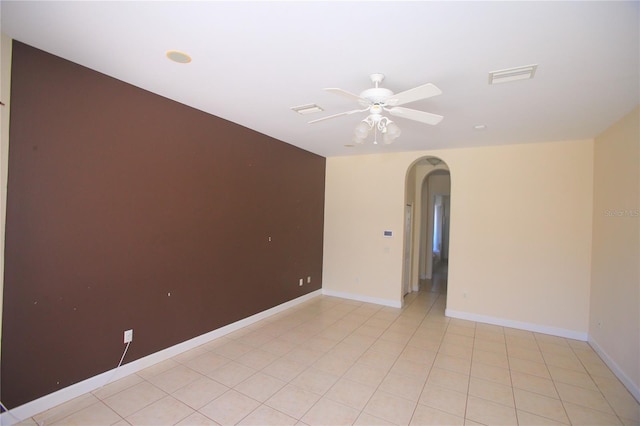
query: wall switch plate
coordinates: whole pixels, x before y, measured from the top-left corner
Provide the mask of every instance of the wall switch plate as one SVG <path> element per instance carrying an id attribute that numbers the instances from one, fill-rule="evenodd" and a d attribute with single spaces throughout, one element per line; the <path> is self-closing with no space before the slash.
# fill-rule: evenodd
<path id="1" fill-rule="evenodd" d="M 307 283 L 311 283 L 311 276 L 308 276 L 307 279 Z"/>
<path id="2" fill-rule="evenodd" d="M 299 286 L 303 286 L 304 281 L 301 277 L 301 279 L 299 279 Z"/>
<path id="3" fill-rule="evenodd" d="M 128 330 L 124 331 L 124 343 L 130 343 L 133 339 L 133 329 Z"/>

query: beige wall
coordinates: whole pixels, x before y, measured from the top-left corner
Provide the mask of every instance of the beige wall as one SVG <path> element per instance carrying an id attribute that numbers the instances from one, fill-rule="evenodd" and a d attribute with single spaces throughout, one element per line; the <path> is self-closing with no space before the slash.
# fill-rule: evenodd
<path id="1" fill-rule="evenodd" d="M 449 280 L 447 309 L 451 314 L 458 312 L 511 320 L 519 327 L 539 326 L 539 331 L 585 339 L 588 325 L 592 207 L 592 175 L 593 141 L 572 141 L 482 148 L 467 150 L 454 158 L 446 159 L 451 171 L 451 242 L 449 256 Z"/>
<path id="2" fill-rule="evenodd" d="M 5 226 L 6 218 L 6 199 L 8 159 L 9 119 L 10 86 L 11 42 L 10 38 L 0 32 L 0 99 L 6 106 L 0 106 L 0 343 L 1 341 L 1 333 L 3 297 L 4 257 Z"/>
<path id="3" fill-rule="evenodd" d="M 640 275 L 639 267 L 640 251 L 640 109 L 638 108 L 595 139 L 594 156 L 594 195 L 591 302 L 589 332 L 591 341 L 615 370 L 626 378 L 626 385 L 631 389 L 635 388 L 636 398 L 640 398 Z"/>
<path id="4" fill-rule="evenodd" d="M 413 156 L 405 154 L 390 154 L 386 155 L 368 155 L 352 157 L 327 157 L 326 168 L 324 248 L 323 257 L 323 291 L 348 295 L 382 303 L 400 305 L 402 296 L 403 219 L 405 200 L 405 177 Z M 393 238 L 384 238 L 383 230 L 393 230 Z"/>
<path id="5" fill-rule="evenodd" d="M 415 161 L 427 155 L 436 156 L 446 162 L 451 173 L 451 228 L 450 232 L 448 314 L 527 327 L 556 334 L 585 338 L 588 326 L 591 242 L 593 141 L 572 141 L 506 146 L 327 158 L 323 287 L 328 292 L 387 302 L 397 305 L 401 304 L 402 230 L 406 173 Z M 395 230 L 394 238 L 386 239 L 381 235 L 384 229 Z"/>

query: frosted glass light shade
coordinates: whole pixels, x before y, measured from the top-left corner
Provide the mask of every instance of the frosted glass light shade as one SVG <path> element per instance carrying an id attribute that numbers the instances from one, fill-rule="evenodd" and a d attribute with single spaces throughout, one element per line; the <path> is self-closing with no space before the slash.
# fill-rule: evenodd
<path id="1" fill-rule="evenodd" d="M 368 134 L 370 130 L 370 128 L 369 124 L 364 121 L 361 121 L 356 127 L 354 133 L 356 137 L 356 138 L 365 139 Z"/>
<path id="2" fill-rule="evenodd" d="M 401 129 L 393 122 L 389 122 L 387 126 L 386 127 L 387 131 L 386 132 L 386 136 L 390 137 L 391 139 L 395 139 L 400 136 L 401 132 Z"/>

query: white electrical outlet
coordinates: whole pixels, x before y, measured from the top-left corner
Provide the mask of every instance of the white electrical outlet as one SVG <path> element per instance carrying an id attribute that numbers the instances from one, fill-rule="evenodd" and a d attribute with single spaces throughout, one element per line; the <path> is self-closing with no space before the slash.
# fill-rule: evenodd
<path id="1" fill-rule="evenodd" d="M 303 281 L 302 277 L 300 280 L 299 278 L 299 286 L 303 286 L 304 279 Z"/>
<path id="2" fill-rule="evenodd" d="M 311 283 L 311 276 L 308 276 L 307 279 L 307 283 Z"/>
<path id="3" fill-rule="evenodd" d="M 124 343 L 130 343 L 133 339 L 133 329 L 128 330 L 124 331 Z"/>

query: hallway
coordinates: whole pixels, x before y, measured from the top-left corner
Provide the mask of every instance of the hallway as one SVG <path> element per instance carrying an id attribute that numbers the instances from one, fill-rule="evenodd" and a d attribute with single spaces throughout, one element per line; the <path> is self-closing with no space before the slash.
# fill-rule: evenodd
<path id="1" fill-rule="evenodd" d="M 420 286 L 420 291 L 430 292 L 431 293 L 437 293 L 446 297 L 447 290 L 448 268 L 448 263 L 445 259 L 437 263 L 434 267 L 434 271 L 431 279 L 421 279 L 419 284 Z"/>

